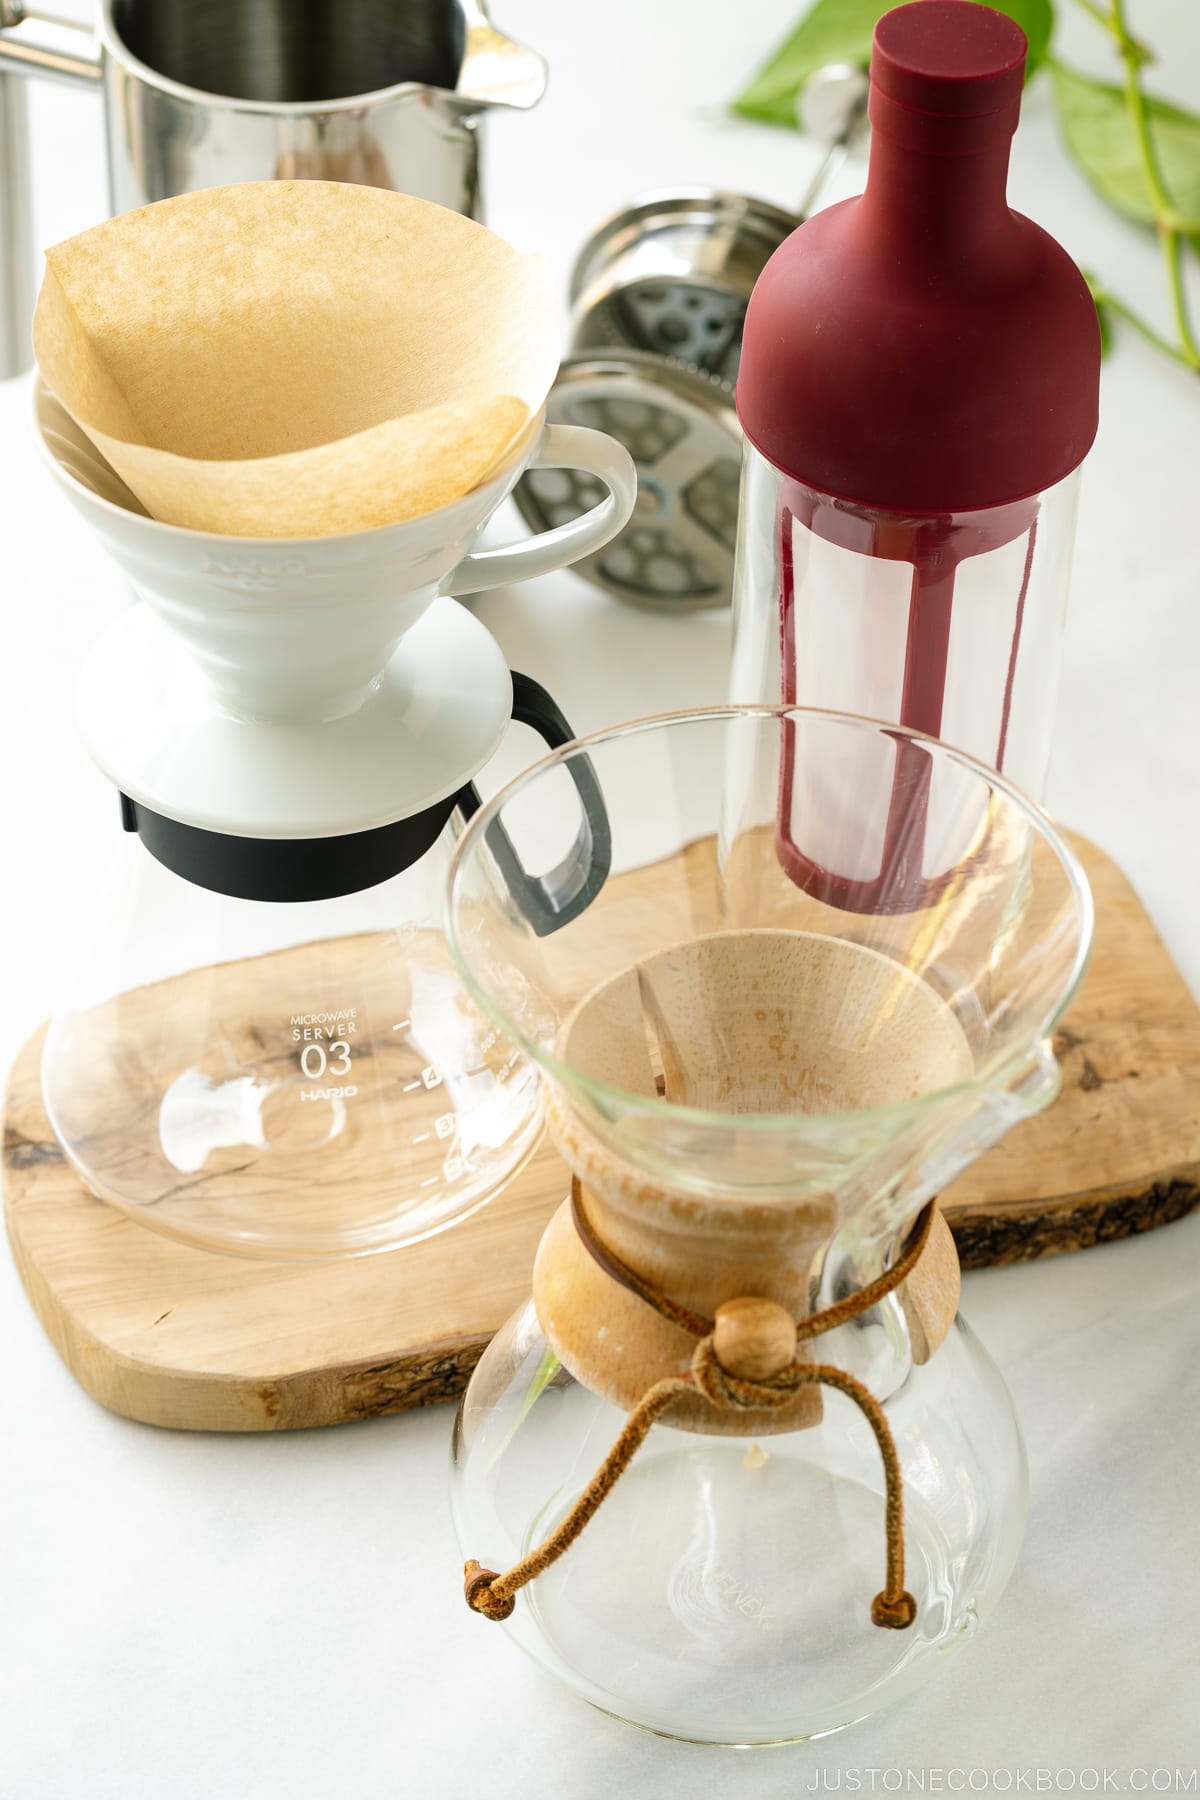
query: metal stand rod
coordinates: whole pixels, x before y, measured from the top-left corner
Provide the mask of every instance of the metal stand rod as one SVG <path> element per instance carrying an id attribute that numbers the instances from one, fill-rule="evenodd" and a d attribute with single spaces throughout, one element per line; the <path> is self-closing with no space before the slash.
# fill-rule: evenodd
<path id="1" fill-rule="evenodd" d="M 36 293 L 36 263 L 32 243 L 31 180 L 25 77 L 31 74 L 95 87 L 100 77 L 99 49 L 86 25 L 21 5 L 18 0 L 0 0 L 0 379 L 19 375 L 32 365 L 30 325 Z M 17 35 L 3 35 L 30 21 L 72 31 L 89 40 L 79 51 L 60 50 Z"/>
<path id="2" fill-rule="evenodd" d="M 87 85 L 97 85 L 101 72 L 100 49 L 91 28 L 84 22 L 22 3 L 22 0 L 0 0 L 0 42 L 0 70 L 16 74 L 33 75 Z M 76 48 L 65 49 L 38 42 L 35 36 L 18 33 L 17 28 L 31 25 L 48 25 L 76 40 L 86 40 Z"/>
<path id="3" fill-rule="evenodd" d="M 30 327 L 35 295 L 30 204 L 29 155 L 24 79 L 0 72 L 0 379 L 19 375 L 32 365 Z"/>

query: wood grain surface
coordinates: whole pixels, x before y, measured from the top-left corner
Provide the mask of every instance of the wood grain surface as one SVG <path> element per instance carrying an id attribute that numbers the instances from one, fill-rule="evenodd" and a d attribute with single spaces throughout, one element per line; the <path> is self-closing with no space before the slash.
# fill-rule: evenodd
<path id="1" fill-rule="evenodd" d="M 135 1419 L 186 1429 L 273 1430 L 342 1422 L 455 1398 L 492 1334 L 527 1296 L 534 1252 L 542 1228 L 567 1189 L 566 1170 L 545 1144 L 494 1202 L 450 1231 L 394 1253 L 337 1263 L 276 1263 L 239 1260 L 186 1247 L 147 1229 L 86 1193 L 57 1146 L 40 1100 L 40 1033 L 25 1046 L 12 1072 L 5 1102 L 4 1186 L 7 1229 L 20 1276 L 46 1331 L 75 1377 L 103 1405 Z M 1076 838 L 1096 896 L 1098 934 L 1091 969 L 1058 1043 L 1064 1089 L 1050 1110 L 1016 1128 L 947 1190 L 942 1204 L 966 1268 L 1050 1255 L 1163 1225 L 1190 1211 L 1200 1199 L 1200 1012 L 1125 877 L 1105 854 Z"/>

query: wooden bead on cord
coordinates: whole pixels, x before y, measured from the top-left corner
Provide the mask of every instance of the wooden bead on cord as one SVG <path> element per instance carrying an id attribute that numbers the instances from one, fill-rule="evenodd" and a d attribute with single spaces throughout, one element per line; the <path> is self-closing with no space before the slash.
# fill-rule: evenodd
<path id="1" fill-rule="evenodd" d="M 769 1380 L 787 1368 L 795 1358 L 797 1338 L 795 1322 L 785 1308 L 770 1299 L 743 1297 L 721 1303 L 715 1310 L 713 1338 L 713 1348 L 720 1365 L 732 1376 L 753 1382 Z"/>

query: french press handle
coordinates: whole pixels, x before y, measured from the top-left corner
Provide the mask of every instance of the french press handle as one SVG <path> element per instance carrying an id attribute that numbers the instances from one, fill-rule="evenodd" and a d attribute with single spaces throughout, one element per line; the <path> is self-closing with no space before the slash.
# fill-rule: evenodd
<path id="1" fill-rule="evenodd" d="M 610 872 L 612 856 L 611 829 L 599 782 L 589 757 L 577 754 L 565 764 L 580 799 L 582 816 L 572 847 L 556 868 L 541 876 L 529 875 L 498 815 L 487 828 L 484 838 L 503 878 L 521 906 L 522 914 L 538 937 L 546 937 L 581 915 L 599 894 Z M 512 719 L 535 729 L 552 750 L 570 743 L 576 735 L 551 695 L 535 680 L 514 670 Z M 458 796 L 458 809 L 465 821 L 471 819 L 483 803 L 473 784 L 467 785 Z"/>

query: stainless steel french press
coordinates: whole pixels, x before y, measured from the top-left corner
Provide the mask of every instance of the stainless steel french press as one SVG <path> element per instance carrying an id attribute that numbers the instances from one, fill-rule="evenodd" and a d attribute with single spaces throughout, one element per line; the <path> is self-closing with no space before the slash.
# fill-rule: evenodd
<path id="1" fill-rule="evenodd" d="M 576 572 L 623 602 L 673 612 L 729 604 L 732 587 L 739 501 L 741 435 L 734 404 L 743 323 L 752 288 L 771 255 L 812 210 L 866 126 L 867 75 L 855 65 L 827 65 L 810 78 L 798 102 L 798 124 L 826 150 L 794 212 L 740 193 L 696 187 L 644 195 L 603 222 L 589 237 L 577 259 L 570 283 L 571 339 L 546 407 L 551 420 L 601 429 L 626 446 L 638 469 L 638 502 L 629 525 L 610 542 L 575 565 Z M 513 494 L 527 524 L 538 531 L 567 523 L 596 505 L 603 492 L 585 472 L 531 471 Z"/>
<path id="2" fill-rule="evenodd" d="M 547 77 L 545 61 L 494 27 L 483 0 L 336 0 L 101 0 L 96 31 L 19 0 L 0 0 L 0 378 L 29 366 L 29 323 L 37 274 L 30 240 L 24 75 L 35 74 L 103 89 L 110 203 L 114 213 L 184 192 L 234 182 L 290 177 L 348 181 L 401 190 L 479 219 L 482 214 L 480 167 L 482 117 L 495 106 L 526 110 L 541 100 Z"/>

